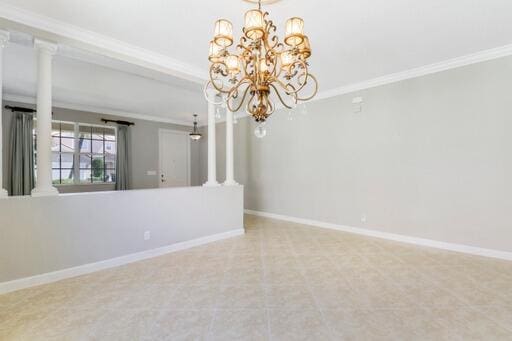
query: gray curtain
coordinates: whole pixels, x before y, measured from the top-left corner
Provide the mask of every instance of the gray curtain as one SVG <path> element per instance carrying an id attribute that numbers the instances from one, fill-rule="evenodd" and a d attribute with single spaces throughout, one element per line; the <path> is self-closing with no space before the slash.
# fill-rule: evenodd
<path id="1" fill-rule="evenodd" d="M 31 191 L 34 187 L 34 155 L 33 132 L 33 119 L 32 115 L 21 113 L 15 113 L 12 123 L 11 129 L 9 158 L 8 169 L 8 188 L 9 194 L 13 196 L 30 195 Z"/>
<path id="2" fill-rule="evenodd" d="M 128 126 L 122 125 L 118 125 L 117 144 L 117 150 L 116 173 L 116 190 L 127 190 L 129 181 L 129 132 Z"/>

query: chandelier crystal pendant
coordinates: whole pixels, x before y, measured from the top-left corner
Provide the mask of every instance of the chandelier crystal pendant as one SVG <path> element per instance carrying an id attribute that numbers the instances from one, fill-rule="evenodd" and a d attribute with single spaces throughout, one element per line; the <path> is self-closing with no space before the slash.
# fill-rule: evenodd
<path id="1" fill-rule="evenodd" d="M 312 54 L 309 39 L 304 33 L 304 22 L 301 18 L 293 17 L 286 21 L 284 43 L 280 42 L 276 33 L 277 29 L 272 20 L 268 19 L 269 13 L 261 11 L 261 1 L 258 1 L 258 8 L 247 11 L 245 15 L 245 24 L 242 30 L 243 34 L 235 48 L 236 52 L 230 52 L 229 48 L 234 44 L 232 23 L 225 19 L 220 19 L 215 22 L 214 37 L 210 42 L 208 58 L 210 62 L 209 79 L 205 87 L 205 95 L 208 101 L 219 105 L 206 95 L 211 89 L 220 94 L 227 105 L 228 111 L 237 112 L 244 106 L 246 111 L 258 122 L 264 123 L 276 108 L 274 101 L 278 100 L 286 108 L 291 109 L 295 107 L 299 101 L 307 101 L 314 97 L 318 90 L 318 81 L 308 70 L 308 60 Z"/>
<path id="2" fill-rule="evenodd" d="M 198 125 L 197 120 L 197 114 L 194 114 L 193 130 L 189 135 L 189 137 L 193 140 L 197 140 L 201 139 L 202 135 L 199 131 L 197 125 Z"/>

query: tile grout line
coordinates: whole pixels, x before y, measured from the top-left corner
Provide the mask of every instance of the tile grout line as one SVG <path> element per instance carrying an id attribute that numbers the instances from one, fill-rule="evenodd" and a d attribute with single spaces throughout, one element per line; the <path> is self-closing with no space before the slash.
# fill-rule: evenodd
<path id="1" fill-rule="evenodd" d="M 220 304 L 220 292 L 217 292 L 217 295 L 215 304 L 213 308 L 211 311 L 212 314 L 207 333 L 206 340 L 212 340 L 213 338 L 213 328 L 217 315 L 219 309 L 218 308 Z M 219 286 L 219 290 L 222 290 L 226 281 L 227 274 L 229 267 L 231 264 L 233 260 L 234 254 L 233 250 L 234 248 L 234 244 L 229 252 L 229 264 L 224 268 L 222 281 L 221 282 Z M 241 237 L 243 238 L 245 235 Z"/>
<path id="2" fill-rule="evenodd" d="M 263 244 L 264 242 L 263 235 L 260 239 L 259 243 L 260 249 L 260 257 L 261 265 L 263 272 L 263 283 L 262 283 L 264 295 L 265 305 L 265 311 L 266 315 L 267 327 L 268 341 L 272 341 L 271 324 L 270 320 L 271 316 L 270 311 L 268 304 L 267 285 L 267 270 L 263 255 Z"/>
<path id="3" fill-rule="evenodd" d="M 307 278 L 303 275 L 305 272 L 305 268 L 301 262 L 297 259 L 297 262 L 301 268 L 302 276 L 304 277 L 304 281 L 306 284 L 307 289 L 312 297 L 314 301 L 318 311 L 319 311 L 321 320 L 323 322 L 324 326 L 327 330 L 330 337 L 334 340 L 336 340 L 336 335 L 335 331 L 327 321 L 325 317 L 323 309 L 320 305 L 318 299 L 314 293 L 311 286 L 306 279 Z M 296 252 L 295 247 L 292 242 L 291 245 L 292 251 L 294 254 L 296 259 L 298 254 Z M 330 263 L 330 258 L 329 261 Z"/>
<path id="4" fill-rule="evenodd" d="M 472 310 L 482 316 L 486 319 L 500 326 L 506 330 L 512 333 L 512 327 L 506 326 L 500 322 L 488 316 L 482 312 L 475 305 L 471 305 L 470 302 L 456 294 L 452 291 L 436 282 L 436 281 L 426 277 L 422 276 L 420 272 L 416 268 L 412 267 L 410 268 L 418 275 L 425 279 L 431 285 L 435 287 L 443 290 L 449 293 L 453 297 L 457 300 L 464 304 L 463 307 Z M 427 257 L 432 259 L 436 265 L 442 268 L 445 266 L 433 257 L 427 256 Z M 402 263 L 402 259 L 393 253 L 389 253 L 391 257 L 400 262 L 398 263 Z M 376 268 L 379 273 L 387 278 L 390 278 L 389 275 L 385 274 L 380 270 Z M 396 284 L 399 290 L 403 291 L 402 285 Z M 442 307 L 426 307 L 431 310 L 434 309 L 439 309 Z M 465 274 L 464 275 L 468 281 L 472 281 L 470 277 Z M 424 307 L 420 307 L 424 309 Z"/>

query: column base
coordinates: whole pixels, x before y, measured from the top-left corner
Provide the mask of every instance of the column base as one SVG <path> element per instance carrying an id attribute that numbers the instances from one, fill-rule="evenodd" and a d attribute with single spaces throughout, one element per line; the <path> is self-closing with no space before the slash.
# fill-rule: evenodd
<path id="1" fill-rule="evenodd" d="M 240 184 L 233 180 L 227 180 L 221 185 L 226 186 L 240 186 Z"/>
<path id="2" fill-rule="evenodd" d="M 6 198 L 8 197 L 8 193 L 5 189 L 1 188 L 0 189 L 0 199 Z"/>
<path id="3" fill-rule="evenodd" d="M 35 188 L 34 188 L 31 193 L 31 196 L 34 197 L 55 196 L 60 195 L 57 189 L 53 187 L 50 188 L 41 189 Z"/>
<path id="4" fill-rule="evenodd" d="M 202 187 L 217 187 L 221 185 L 216 181 L 208 181 L 202 185 L 204 186 Z"/>

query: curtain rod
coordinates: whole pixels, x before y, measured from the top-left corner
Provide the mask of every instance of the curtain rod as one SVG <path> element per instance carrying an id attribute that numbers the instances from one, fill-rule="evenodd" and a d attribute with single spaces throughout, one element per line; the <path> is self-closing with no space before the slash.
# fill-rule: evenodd
<path id="1" fill-rule="evenodd" d="M 114 120 L 106 119 L 102 118 L 101 121 L 105 123 L 109 123 L 109 122 L 118 124 L 123 125 L 131 126 L 136 124 L 135 123 L 126 121 L 118 120 Z"/>
<path id="2" fill-rule="evenodd" d="M 21 107 L 6 105 L 5 108 L 10 110 L 13 112 L 33 113 L 37 112 L 35 111 L 37 110 L 33 109 Z"/>

